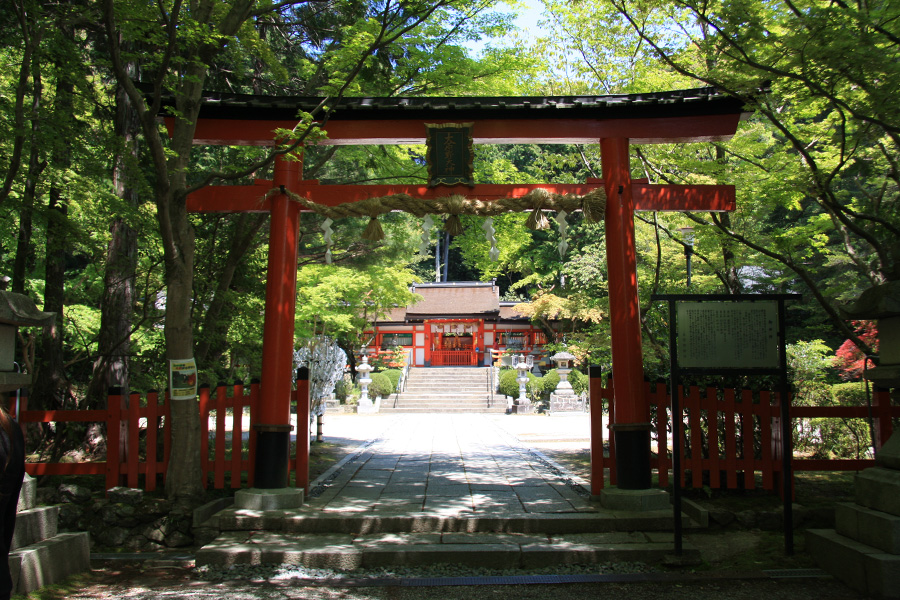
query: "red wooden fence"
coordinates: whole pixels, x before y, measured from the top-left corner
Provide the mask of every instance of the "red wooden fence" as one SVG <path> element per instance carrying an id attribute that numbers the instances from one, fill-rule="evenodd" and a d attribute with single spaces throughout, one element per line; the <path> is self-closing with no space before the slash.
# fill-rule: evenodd
<path id="1" fill-rule="evenodd" d="M 152 390 L 144 399 L 137 393 L 130 394 L 127 399 L 119 393 L 109 393 L 107 410 L 36 411 L 27 409 L 27 396 L 22 397 L 18 414 L 13 413 L 24 430 L 29 423 L 90 422 L 105 424 L 107 435 L 107 460 L 102 462 L 55 463 L 39 462 L 26 464 L 26 470 L 31 476 L 50 475 L 106 475 L 106 489 L 120 485 L 152 491 L 156 489 L 158 476 L 164 480 L 169 458 L 171 438 L 169 404 L 167 394 L 160 405 L 160 394 Z M 256 436 L 253 427 L 253 416 L 259 400 L 259 384 L 254 380 L 247 389 L 240 381 L 230 386 L 219 384 L 213 393 L 208 386 L 201 386 L 198 392 L 201 433 L 201 465 L 204 487 L 208 486 L 211 474 L 213 488 L 220 489 L 227 487 L 225 474 L 229 472 L 228 487 L 242 488 L 242 475 L 246 474 L 247 486 L 252 485 Z M 306 481 L 306 475 L 298 476 L 301 465 L 292 445 L 291 468 L 296 481 Z M 298 380 L 294 399 L 304 398 L 308 402 L 308 381 Z M 226 434 L 229 408 L 231 412 L 232 431 L 230 443 L 230 457 L 226 457 Z M 249 427 L 243 425 L 246 408 L 249 408 Z M 210 415 L 214 422 L 212 429 L 215 435 L 210 437 Z M 249 443 L 242 443 L 246 432 Z"/>
<path id="2" fill-rule="evenodd" d="M 699 488 L 707 477 L 710 487 L 754 488 L 758 472 L 763 489 L 776 489 L 781 471 L 779 409 L 777 393 L 688 388 L 683 397 L 682 482 Z M 105 475 L 107 489 L 121 484 L 153 491 L 166 472 L 170 447 L 170 424 L 168 399 L 153 391 L 143 398 L 138 394 L 110 394 L 106 410 L 33 411 L 27 409 L 27 397 L 23 397 L 17 418 L 23 428 L 29 423 L 72 422 L 104 422 L 107 433 L 107 462 L 28 463 L 25 470 L 32 475 Z M 242 488 L 245 473 L 247 485 L 252 485 L 255 453 L 254 415 L 259 401 L 259 384 L 253 381 L 248 388 L 239 382 L 230 386 L 200 387 L 198 400 L 201 426 L 201 464 L 203 483 L 207 487 L 211 475 L 213 488 Z M 651 468 L 656 471 L 660 487 L 667 487 L 672 463 L 670 445 L 671 416 L 669 394 L 665 384 L 645 384 L 651 408 L 654 434 Z M 596 493 L 604 484 L 604 473 L 608 469 L 611 483 L 616 484 L 615 444 L 598 419 L 592 419 L 591 446 L 596 449 L 608 442 L 608 457 L 597 451 L 591 467 L 592 487 Z M 892 434 L 892 418 L 900 418 L 900 406 L 891 406 L 888 392 L 875 392 L 872 413 L 878 448 Z M 874 460 L 819 460 L 794 458 L 792 471 L 857 471 L 874 465 Z M 868 418 L 868 407 L 791 407 L 791 418 Z M 589 379 L 592 409 L 606 408 L 613 423 L 615 411 L 611 386 L 597 378 Z M 291 467 L 295 482 L 306 482 L 308 465 L 292 446 Z M 308 381 L 300 380 L 294 398 L 308 400 Z M 225 435 L 229 409 L 232 421 L 232 436 L 229 444 Z M 214 413 L 214 424 L 210 430 L 210 415 Z M 305 424 L 298 424 L 307 435 Z M 249 443 L 242 443 L 246 433 Z M 690 483 L 683 478 L 690 473 Z"/>
<path id="3" fill-rule="evenodd" d="M 767 391 L 754 391 L 692 387 L 680 388 L 682 409 L 683 435 L 679 443 L 681 449 L 682 483 L 695 487 L 703 486 L 752 489 L 757 486 L 756 474 L 760 474 L 761 487 L 768 490 L 777 489 L 781 472 L 780 399 L 778 394 Z M 667 487 L 672 466 L 671 441 L 671 399 L 667 385 L 646 383 L 644 388 L 651 407 L 653 433 L 651 467 L 657 474 L 660 487 Z M 595 459 L 591 467 L 592 487 L 596 492 L 604 486 L 604 471 L 608 470 L 611 484 L 616 485 L 615 446 L 614 436 L 606 436 L 598 418 L 591 422 L 592 448 L 608 443 L 608 458 L 601 452 L 591 452 Z M 893 429 L 892 418 L 900 418 L 900 406 L 891 406 L 888 391 L 876 391 L 873 395 L 872 417 L 874 425 L 876 450 L 889 439 Z M 805 459 L 793 458 L 791 471 L 856 471 L 875 465 L 873 459 Z M 790 419 L 825 418 L 869 418 L 869 408 L 864 406 L 830 406 L 826 407 L 790 407 Z M 609 422 L 614 422 L 615 409 L 611 384 L 593 376 L 590 380 L 591 407 L 609 410 Z M 684 479 L 689 472 L 690 482 Z"/>

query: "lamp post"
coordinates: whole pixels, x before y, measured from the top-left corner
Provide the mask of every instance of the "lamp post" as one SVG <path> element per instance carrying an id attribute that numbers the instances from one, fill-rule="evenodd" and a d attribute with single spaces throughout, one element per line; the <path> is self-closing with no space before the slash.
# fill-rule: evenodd
<path id="1" fill-rule="evenodd" d="M 692 262 L 694 239 L 694 228 L 689 226 L 677 229 L 682 235 L 684 239 L 684 253 L 686 261 L 687 285 L 687 289 L 690 290 L 691 286 Z"/>

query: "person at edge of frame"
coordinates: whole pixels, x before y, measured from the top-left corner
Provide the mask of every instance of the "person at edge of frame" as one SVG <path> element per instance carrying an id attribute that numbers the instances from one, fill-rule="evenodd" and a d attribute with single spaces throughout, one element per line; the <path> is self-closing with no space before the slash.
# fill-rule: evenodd
<path id="1" fill-rule="evenodd" d="M 0 470 L 0 530 L 0 544 L 2 544 L 3 558 L 0 567 L 0 600 L 10 600 L 13 584 L 8 564 L 8 558 L 11 547 L 15 524 L 18 501 L 25 473 L 24 438 L 19 426 L 2 405 L 0 405 Z"/>

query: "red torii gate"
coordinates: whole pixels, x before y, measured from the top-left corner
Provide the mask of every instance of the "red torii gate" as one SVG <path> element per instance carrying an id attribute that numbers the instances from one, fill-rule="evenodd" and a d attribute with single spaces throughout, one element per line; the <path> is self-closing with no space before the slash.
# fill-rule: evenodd
<path id="1" fill-rule="evenodd" d="M 689 142 L 725 140 L 733 136 L 743 112 L 741 102 L 708 88 L 640 95 L 549 98 L 360 98 L 342 100 L 323 128 L 329 137 L 318 144 L 425 144 L 426 124 L 473 122 L 474 143 L 600 144 L 603 179 L 574 184 L 443 186 L 320 185 L 302 179 L 302 163 L 281 158 L 276 161 L 273 181 L 258 181 L 252 186 L 211 186 L 189 195 L 188 210 L 199 212 L 271 212 L 261 384 L 261 402 L 256 461 L 256 489 L 276 489 L 288 487 L 287 460 L 290 435 L 290 399 L 300 204 L 290 201 L 288 191 L 320 204 L 332 205 L 397 194 L 428 198 L 457 195 L 484 200 L 523 196 L 538 187 L 556 194 L 584 195 L 602 185 L 607 195 L 605 222 L 610 302 L 614 393 L 616 405 L 614 429 L 619 489 L 642 490 L 650 489 L 650 406 L 644 395 L 633 211 L 726 211 L 735 209 L 734 186 L 708 185 L 654 185 L 630 178 L 630 144 Z M 229 145 L 273 145 L 274 130 L 294 128 L 296 110 L 317 105 L 320 99 L 221 95 L 205 100 L 194 136 L 196 144 Z M 308 437 L 301 428 L 296 439 L 299 462 L 308 464 Z M 308 407 L 298 406 L 298 427 L 309 420 Z M 297 487 L 308 488 L 308 476 L 298 478 Z M 599 426 L 600 412 L 592 416 L 592 430 Z M 273 188 L 281 190 L 262 201 Z M 592 443 L 592 454 L 603 450 Z"/>

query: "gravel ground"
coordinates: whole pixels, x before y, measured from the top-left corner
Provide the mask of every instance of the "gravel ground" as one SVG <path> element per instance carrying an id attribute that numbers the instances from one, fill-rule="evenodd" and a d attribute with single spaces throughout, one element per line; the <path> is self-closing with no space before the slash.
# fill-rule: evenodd
<path id="1" fill-rule="evenodd" d="M 360 587 L 345 583 L 313 584 L 307 581 L 286 579 L 246 579 L 212 582 L 197 578 L 194 569 L 128 565 L 94 571 L 63 586 L 45 590 L 41 598 L 45 600 L 155 600 L 190 599 L 205 600 L 439 600 L 450 599 L 545 600 L 563 595 L 568 600 L 595 600 L 602 597 L 618 600 L 643 600 L 662 598 L 677 600 L 841 600 L 861 600 L 865 598 L 832 579 L 794 579 L 778 580 L 756 577 L 717 575 L 686 576 L 677 580 L 622 583 L 613 582 L 593 583 L 482 585 L 443 585 L 415 586 L 405 585 L 398 580 L 371 587 Z M 643 577 L 661 576 L 644 573 Z M 523 581 L 517 578 L 506 581 Z"/>
<path id="2" fill-rule="evenodd" d="M 236 565 L 226 568 L 218 568 L 211 566 L 202 566 L 194 570 L 193 574 L 196 578 L 213 582 L 236 580 L 273 581 L 304 579 L 352 580 L 377 578 L 404 579 L 418 578 L 507 577 L 550 575 L 591 575 L 634 574 L 658 572 L 653 568 L 643 563 L 633 562 L 621 562 L 589 565 L 565 565 L 548 567 L 541 569 L 500 569 L 476 568 L 450 564 L 441 564 L 418 567 L 403 566 L 361 571 L 337 572 L 326 569 L 313 569 L 295 565 Z"/>

